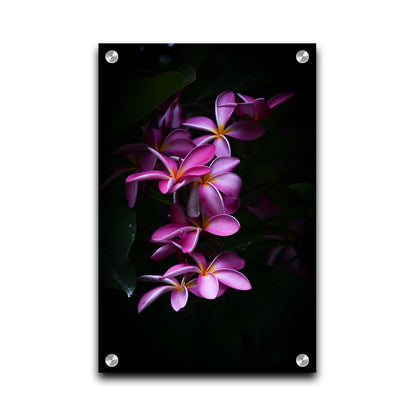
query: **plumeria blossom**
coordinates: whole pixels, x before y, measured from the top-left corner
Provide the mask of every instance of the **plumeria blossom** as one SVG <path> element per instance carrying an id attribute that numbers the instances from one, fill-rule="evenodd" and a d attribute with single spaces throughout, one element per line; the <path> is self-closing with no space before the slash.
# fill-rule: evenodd
<path id="1" fill-rule="evenodd" d="M 190 138 L 190 134 L 187 130 L 181 129 L 177 129 L 168 134 L 166 138 L 162 138 L 162 131 L 152 128 L 149 123 L 143 128 L 143 137 L 144 143 L 133 143 L 124 145 L 112 153 L 116 156 L 122 156 L 128 159 L 128 163 L 118 166 L 101 185 L 102 188 L 119 176 L 125 173 L 140 172 L 145 172 L 154 168 L 157 158 L 148 148 L 150 147 L 157 151 L 165 153 L 167 155 L 175 156 L 183 158 L 196 146 Z M 129 207 L 133 207 L 137 198 L 138 182 L 126 182 L 126 196 Z"/>
<path id="2" fill-rule="evenodd" d="M 177 264 L 166 271 L 161 280 L 185 274 L 198 274 L 197 283 L 197 288 L 200 295 L 207 299 L 213 299 L 217 297 L 220 289 L 220 283 L 228 287 L 240 290 L 251 290 L 251 284 L 244 274 L 238 271 L 244 267 L 245 261 L 235 253 L 226 251 L 220 254 L 208 265 L 204 256 L 195 252 L 189 254 L 198 265 L 193 265 L 186 263 Z"/>
<path id="3" fill-rule="evenodd" d="M 169 156 L 175 156 L 183 158 L 196 146 L 190 138 L 190 134 L 187 130 L 181 129 L 176 129 L 172 131 L 165 137 L 161 130 L 153 129 L 149 123 L 143 128 L 143 143 L 134 143 L 123 146 L 114 152 L 115 155 L 122 156 L 129 158 L 133 155 L 141 154 L 140 165 L 141 171 L 148 171 L 153 169 L 157 160 L 157 156 L 150 151 L 149 152 L 149 147 L 161 153 L 163 153 Z"/>
<path id="4" fill-rule="evenodd" d="M 211 169 L 204 164 L 210 162 L 214 155 L 215 150 L 213 145 L 202 145 L 191 150 L 179 165 L 172 159 L 149 147 L 148 150 L 154 154 L 163 164 L 167 170 L 166 172 L 155 170 L 133 174 L 126 178 L 126 183 L 153 180 L 159 180 L 158 184 L 160 191 L 164 194 L 168 193 L 173 193 L 181 187 L 187 184 L 186 180 L 203 176 L 211 172 Z"/>
<path id="5" fill-rule="evenodd" d="M 202 136 L 194 140 L 197 146 L 213 141 L 215 148 L 215 154 L 217 157 L 226 156 L 231 156 L 231 148 L 227 136 L 242 140 L 254 140 L 263 135 L 265 131 L 264 127 L 257 123 L 252 121 L 239 121 L 227 127 L 226 126 L 234 110 L 234 106 L 236 105 L 234 92 L 229 91 L 225 91 L 216 98 L 215 106 L 216 124 L 209 118 L 201 116 L 190 118 L 183 123 L 183 126 L 206 131 L 211 134 Z M 225 104 L 231 104 L 231 106 L 225 106 Z"/>
<path id="6" fill-rule="evenodd" d="M 165 293 L 171 292 L 171 303 L 172 307 L 176 312 L 185 307 L 188 300 L 188 291 L 197 286 L 197 278 L 187 282 L 184 276 L 180 284 L 176 278 L 167 278 L 163 280 L 164 285 L 155 288 L 144 294 L 141 298 L 138 305 L 138 312 L 141 312 L 157 299 Z M 145 275 L 137 277 L 139 280 L 157 283 L 161 283 L 161 276 L 157 275 Z"/>
<path id="7" fill-rule="evenodd" d="M 219 236 L 228 236 L 236 233 L 240 229 L 240 225 L 237 219 L 230 215 L 222 214 L 216 215 L 211 217 L 205 214 L 203 218 L 187 218 L 182 208 L 179 204 L 172 204 L 170 213 L 172 223 L 163 226 L 154 232 L 151 238 L 151 242 L 163 242 L 171 240 L 175 237 L 181 237 L 182 241 L 181 245 L 175 243 L 175 245 L 181 247 L 182 253 L 190 253 L 196 249 L 201 231 L 205 231 L 211 234 Z"/>
<path id="8" fill-rule="evenodd" d="M 202 176 L 199 180 L 194 182 L 191 188 L 187 209 L 190 216 L 198 216 L 200 211 L 200 204 L 207 213 L 211 215 L 222 214 L 232 214 L 239 208 L 239 195 L 242 183 L 241 177 L 231 172 L 240 162 L 239 158 L 229 157 L 218 157 L 209 165 L 211 172 L 206 175 Z"/>
<path id="9" fill-rule="evenodd" d="M 255 121 L 259 121 L 266 118 L 270 115 L 270 111 L 290 98 L 295 94 L 287 91 L 276 95 L 267 101 L 263 98 L 254 98 L 243 94 L 237 93 L 238 97 L 244 102 L 235 104 L 227 105 L 231 107 L 235 106 L 235 111 L 236 115 L 241 116 L 246 116 Z"/>

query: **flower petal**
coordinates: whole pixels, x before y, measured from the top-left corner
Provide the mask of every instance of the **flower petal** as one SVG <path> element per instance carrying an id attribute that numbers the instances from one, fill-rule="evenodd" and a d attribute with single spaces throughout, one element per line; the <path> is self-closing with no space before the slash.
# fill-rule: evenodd
<path id="1" fill-rule="evenodd" d="M 235 270 L 229 269 L 220 269 L 215 271 L 215 275 L 218 280 L 225 285 L 232 288 L 240 290 L 249 290 L 252 288 L 250 283 L 246 276 L 242 273 Z"/>
<path id="2" fill-rule="evenodd" d="M 242 116 L 246 116 L 256 121 L 262 120 L 268 117 L 271 111 L 265 99 L 263 98 L 259 98 L 250 103 L 240 103 L 236 109 L 236 114 L 241 117 Z"/>
<path id="3" fill-rule="evenodd" d="M 205 258 L 202 254 L 195 252 L 191 252 L 193 253 L 189 253 L 189 254 L 194 260 L 198 265 L 198 266 L 201 270 L 205 270 L 206 268 L 207 263 Z"/>
<path id="4" fill-rule="evenodd" d="M 232 214 L 236 212 L 239 209 L 240 205 L 240 199 L 235 199 L 227 195 L 223 195 L 223 199 L 225 214 Z"/>
<path id="5" fill-rule="evenodd" d="M 162 286 L 153 289 L 143 295 L 140 300 L 138 306 L 138 313 L 142 312 L 142 311 L 152 303 L 163 294 L 171 291 L 175 288 L 171 286 Z"/>
<path id="6" fill-rule="evenodd" d="M 284 102 L 293 96 L 296 93 L 290 92 L 283 92 L 276 95 L 270 99 L 268 100 L 268 104 L 271 109 L 272 109 Z"/>
<path id="7" fill-rule="evenodd" d="M 178 170 L 176 162 L 170 158 L 164 155 L 152 148 L 148 147 L 148 150 L 154 154 L 164 165 L 167 169 L 171 176 L 175 176 Z"/>
<path id="8" fill-rule="evenodd" d="M 123 166 L 119 166 L 104 180 L 105 181 L 101 184 L 100 189 L 104 188 L 107 184 L 122 174 L 128 172 L 132 171 L 137 170 L 135 166 L 131 165 L 121 165 Z"/>
<path id="9" fill-rule="evenodd" d="M 129 143 L 115 150 L 112 154 L 115 156 L 125 156 L 123 157 L 135 156 L 139 155 L 143 151 L 147 150 L 148 144 L 142 143 Z"/>
<path id="10" fill-rule="evenodd" d="M 197 165 L 203 165 L 211 161 L 214 155 L 215 149 L 213 145 L 208 144 L 206 145 L 201 145 L 197 147 L 190 151 L 181 164 L 179 170 L 182 172 L 188 169 Z"/>
<path id="11" fill-rule="evenodd" d="M 189 131 L 184 129 L 176 129 L 171 132 L 168 135 L 163 142 L 163 146 L 164 145 L 172 144 L 175 141 L 185 139 L 190 139 L 191 135 Z"/>
<path id="12" fill-rule="evenodd" d="M 143 155 L 143 156 L 140 162 L 140 167 L 143 172 L 153 170 L 155 166 L 157 160 L 156 156 L 152 153 L 148 151 L 146 151 Z"/>
<path id="13" fill-rule="evenodd" d="M 187 209 L 187 215 L 192 218 L 197 217 L 200 215 L 200 205 L 198 191 L 199 183 L 196 181 L 192 183 L 188 200 Z"/>
<path id="14" fill-rule="evenodd" d="M 253 121 L 240 121 L 235 123 L 226 129 L 225 134 L 237 139 L 244 140 L 254 140 L 258 138 L 264 134 L 265 130 L 263 126 Z"/>
<path id="15" fill-rule="evenodd" d="M 201 184 L 199 186 L 199 198 L 202 206 L 208 214 L 213 215 L 220 214 L 224 214 L 224 205 L 222 197 L 219 191 L 215 187 L 215 186 L 208 182 L 209 183 Z"/>
<path id="16" fill-rule="evenodd" d="M 226 137 L 222 136 L 221 138 L 216 138 L 213 143 L 215 147 L 215 156 L 220 157 L 224 157 L 224 156 L 228 157 L 231 156 L 231 148 L 229 143 Z"/>
<path id="17" fill-rule="evenodd" d="M 172 178 L 168 179 L 170 180 L 164 180 L 159 182 L 158 185 L 159 189 L 163 195 L 164 194 L 165 194 L 172 191 L 173 186 L 176 184 L 176 179 Z"/>
<path id="18" fill-rule="evenodd" d="M 170 218 L 172 223 L 188 225 L 188 222 L 184 212 L 183 209 L 180 204 L 176 203 L 175 203 L 171 205 L 170 210 Z"/>
<path id="19" fill-rule="evenodd" d="M 183 308 L 186 304 L 188 299 L 188 289 L 184 286 L 182 290 L 174 290 L 171 295 L 171 303 L 172 307 L 176 312 Z"/>
<path id="20" fill-rule="evenodd" d="M 242 182 L 241 178 L 237 174 L 230 172 L 217 175 L 209 181 L 217 188 L 217 189 L 226 195 L 228 195 L 235 199 L 238 199 L 240 193 Z"/>
<path id="21" fill-rule="evenodd" d="M 185 121 L 183 124 L 184 126 L 192 128 L 197 129 L 208 131 L 214 133 L 215 135 L 217 131 L 217 127 L 214 122 L 210 119 L 206 117 L 202 117 L 201 116 L 197 117 L 194 117 Z"/>
<path id="22" fill-rule="evenodd" d="M 198 291 L 203 298 L 210 299 L 216 299 L 219 289 L 219 283 L 215 275 L 211 273 L 209 273 L 206 275 L 199 274 L 197 284 Z"/>
<path id="23" fill-rule="evenodd" d="M 160 261 L 175 253 L 177 251 L 176 250 L 175 246 L 169 243 L 163 245 L 156 250 L 150 258 L 154 261 Z"/>
<path id="24" fill-rule="evenodd" d="M 212 234 L 220 236 L 227 236 L 235 234 L 240 229 L 240 225 L 237 219 L 230 215 L 223 214 L 219 214 L 212 217 L 207 220 L 205 224 L 204 230 Z"/>
<path id="25" fill-rule="evenodd" d="M 146 172 L 142 172 L 133 174 L 128 176 L 125 181 L 127 182 L 153 180 L 166 180 L 170 179 L 170 177 L 167 173 L 160 171 L 150 171 Z"/>
<path id="26" fill-rule="evenodd" d="M 182 263 L 171 267 L 165 273 L 162 277 L 161 279 L 169 278 L 174 277 L 185 274 L 186 273 L 199 273 L 199 269 L 197 266 L 188 264 L 186 263 Z"/>
<path id="27" fill-rule="evenodd" d="M 129 207 L 132 208 L 135 204 L 137 196 L 138 183 L 136 182 L 128 182 L 130 183 L 126 183 L 125 190 L 126 196 L 128 203 Z"/>
<path id="28" fill-rule="evenodd" d="M 241 101 L 247 102 L 249 103 L 254 101 L 256 99 L 254 98 L 243 94 L 237 93 L 238 97 L 241 99 L 243 100 Z"/>
<path id="29" fill-rule="evenodd" d="M 196 145 L 192 140 L 188 139 L 180 139 L 178 140 L 173 141 L 175 142 L 170 143 L 164 152 L 168 155 L 177 156 L 183 158 L 194 148 L 196 147 Z"/>
<path id="30" fill-rule="evenodd" d="M 213 272 L 218 269 L 230 269 L 239 270 L 244 268 L 245 262 L 242 258 L 233 252 L 230 251 L 226 251 L 219 254 L 211 263 L 208 267 L 209 271 Z"/>
<path id="31" fill-rule="evenodd" d="M 183 232 L 187 232 L 191 231 L 196 227 L 190 226 L 185 226 L 182 224 L 168 224 L 162 226 L 153 233 L 151 237 L 151 242 L 159 242 L 168 240 L 175 237 L 179 235 Z"/>
<path id="32" fill-rule="evenodd" d="M 236 167 L 239 165 L 240 161 L 238 158 L 232 157 L 217 157 L 209 166 L 211 169 L 211 176 L 223 173 L 230 172 Z"/>
<path id="33" fill-rule="evenodd" d="M 211 141 L 216 138 L 216 135 L 204 135 L 194 139 L 193 142 L 198 146 L 200 145 L 209 143 Z"/>
<path id="34" fill-rule="evenodd" d="M 235 96 L 233 92 L 229 91 L 225 91 L 219 95 L 216 100 L 215 105 L 215 111 L 217 123 L 219 130 L 222 131 L 234 111 L 234 107 L 221 107 L 222 105 L 227 104 L 235 104 Z"/>
<path id="35" fill-rule="evenodd" d="M 188 233 L 184 240 L 182 244 L 182 249 L 183 253 L 189 253 L 194 251 L 198 243 L 200 233 L 200 229 L 198 226 L 196 229 Z"/>
<path id="36" fill-rule="evenodd" d="M 208 174 L 211 173 L 211 169 L 207 166 L 203 165 L 196 165 L 198 166 L 193 166 L 186 170 L 182 172 L 178 180 L 187 180 L 185 179 L 200 177 Z"/>
<path id="37" fill-rule="evenodd" d="M 142 275 L 137 277 L 137 280 L 147 282 L 156 283 L 160 283 L 162 276 L 158 275 Z M 172 286 L 179 286 L 179 282 L 174 278 L 167 278 L 169 279 L 164 279 L 163 282 Z"/>
<path id="38" fill-rule="evenodd" d="M 186 284 L 188 291 L 195 295 L 199 297 L 204 298 L 200 293 L 198 289 L 197 283 L 198 279 L 194 279 L 190 281 Z M 228 287 L 219 282 L 219 287 L 218 292 L 216 297 L 218 298 L 219 297 L 226 291 L 227 288 Z"/>

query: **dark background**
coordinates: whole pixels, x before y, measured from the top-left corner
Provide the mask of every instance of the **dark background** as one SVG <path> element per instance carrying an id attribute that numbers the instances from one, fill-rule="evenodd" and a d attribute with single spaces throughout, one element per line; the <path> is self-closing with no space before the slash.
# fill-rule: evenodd
<path id="1" fill-rule="evenodd" d="M 99 48 L 99 175 L 100 184 L 121 161 L 111 154 L 117 147 L 139 140 L 141 128 L 148 120 L 156 127 L 158 111 L 152 89 L 143 96 L 143 81 L 177 69 L 190 79 L 196 74 L 195 80 L 183 88 L 181 101 L 188 116 L 203 115 L 213 118 L 215 97 L 226 89 L 268 99 L 280 92 L 295 91 L 295 96 L 273 110 L 269 118 L 261 122 L 266 127 L 266 134 L 252 143 L 230 139 L 232 155 L 241 158 L 241 165 L 234 171 L 242 177 L 241 208 L 233 215 L 240 221 L 241 229 L 235 236 L 218 238 L 223 249 L 235 251 L 247 261 L 243 271 L 254 288 L 246 292 L 231 290 L 212 302 L 190 295 L 187 306 L 177 313 L 171 308 L 169 294 L 165 294 L 141 313 L 136 313 L 139 298 L 155 285 L 139 282 L 135 288 L 131 278 L 143 274 L 161 274 L 177 261 L 174 256 L 162 262 L 153 262 L 150 257 L 156 247 L 148 242 L 152 232 L 168 221 L 169 197 L 158 194 L 156 181 L 142 186 L 134 209 L 129 209 L 124 196 L 124 175 L 101 190 L 99 196 L 100 283 L 99 288 L 99 371 L 108 373 L 129 372 L 316 372 L 316 224 L 315 220 L 316 144 L 316 57 L 314 44 L 165 45 L 101 44 Z M 116 264 L 120 258 L 119 276 L 130 276 L 127 285 L 133 293 L 129 298 L 114 282 L 109 282 L 103 260 L 108 254 Z M 255 206 L 262 195 L 270 197 L 279 211 L 267 219 L 258 219 L 246 206 Z M 265 264 L 267 253 L 278 244 L 297 250 L 291 267 L 281 254 L 271 267 Z M 116 353 L 120 361 L 116 368 L 108 368 L 103 361 L 108 353 Z M 103 57 L 109 49 L 117 50 L 120 57 L 116 64 L 108 64 Z M 300 65 L 294 57 L 300 48 L 309 51 L 310 61 Z M 295 357 L 304 352 L 310 357 L 310 364 L 305 368 L 297 367 Z M 175 88 L 176 79 L 168 79 L 157 85 L 167 93 Z M 290 235 L 286 242 L 264 237 L 274 233 Z M 126 230 L 134 230 L 134 221 L 136 226 L 129 243 Z M 129 256 L 131 264 L 124 262 L 131 241 Z M 300 230 L 292 225 L 299 222 L 303 224 Z"/>

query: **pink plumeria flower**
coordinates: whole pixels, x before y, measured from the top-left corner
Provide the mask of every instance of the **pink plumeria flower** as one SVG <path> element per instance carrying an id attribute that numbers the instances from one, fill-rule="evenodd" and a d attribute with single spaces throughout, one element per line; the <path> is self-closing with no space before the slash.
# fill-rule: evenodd
<path id="1" fill-rule="evenodd" d="M 196 146 L 190 138 L 190 134 L 187 130 L 179 129 L 172 131 L 164 140 L 160 130 L 152 129 L 149 122 L 144 128 L 143 137 L 144 143 L 133 143 L 124 145 L 112 153 L 116 156 L 122 156 L 127 158 L 130 162 L 117 167 L 101 185 L 102 188 L 119 176 L 125 173 L 140 172 L 145 172 L 154 168 L 157 158 L 147 147 L 150 147 L 157 151 L 173 156 L 184 157 Z M 128 201 L 128 205 L 132 208 L 135 204 L 137 196 L 138 186 L 138 182 L 130 182 L 126 184 L 126 197 Z"/>
<path id="2" fill-rule="evenodd" d="M 147 148 L 163 163 L 168 172 L 159 171 L 155 170 L 133 174 L 126 178 L 126 183 L 152 180 L 159 180 L 158 187 L 163 194 L 172 193 L 181 187 L 187 184 L 186 180 L 199 177 L 210 173 L 211 169 L 204 164 L 210 162 L 214 155 L 215 150 L 213 145 L 204 145 L 195 148 L 188 153 L 178 167 L 177 163 L 172 159 L 162 154 L 151 148 Z"/>
<path id="3" fill-rule="evenodd" d="M 219 236 L 229 236 L 235 234 L 241 228 L 238 220 L 230 215 L 222 214 L 212 216 L 204 215 L 203 219 L 186 217 L 182 208 L 179 204 L 172 204 L 170 214 L 172 224 L 164 225 L 154 232 L 151 238 L 151 242 L 163 242 L 179 236 L 183 239 L 181 245 L 175 243 L 175 246 L 180 247 L 183 253 L 190 253 L 194 251 L 198 243 L 200 234 L 203 231 Z"/>
<path id="4" fill-rule="evenodd" d="M 187 130 L 181 129 L 172 130 L 165 138 L 160 130 L 154 129 L 151 127 L 150 123 L 147 123 L 143 130 L 143 143 L 134 143 L 122 146 L 113 153 L 118 156 L 124 156 L 128 158 L 136 157 L 141 154 L 140 165 L 141 171 L 148 171 L 153 169 L 156 163 L 157 159 L 156 155 L 149 151 L 149 147 L 161 153 L 163 153 L 169 156 L 175 156 L 183 158 L 196 146 L 190 138 L 190 134 Z"/>
<path id="5" fill-rule="evenodd" d="M 242 94 L 236 93 L 243 102 L 244 103 L 238 103 L 235 107 L 235 111 L 236 115 L 241 116 L 246 116 L 255 121 L 259 121 L 267 118 L 270 114 L 271 110 L 284 102 L 290 98 L 295 94 L 287 91 L 276 95 L 267 101 L 263 98 L 255 98 Z M 230 106 L 233 107 L 232 103 Z"/>
<path id="6" fill-rule="evenodd" d="M 141 312 L 162 295 L 167 292 L 171 292 L 171 303 L 172 307 L 176 312 L 185 307 L 188 300 L 188 290 L 197 285 L 197 278 L 187 282 L 184 276 L 180 284 L 176 278 L 167 278 L 162 281 L 164 285 L 155 288 L 144 294 L 141 298 L 138 305 L 138 312 Z M 157 283 L 161 283 L 161 276 L 157 275 L 145 275 L 138 277 L 138 280 Z"/>
<path id="7" fill-rule="evenodd" d="M 238 271 L 243 268 L 245 264 L 244 260 L 232 252 L 223 252 L 216 257 L 208 266 L 205 257 L 198 253 L 189 253 L 198 265 L 193 265 L 185 263 L 178 264 L 167 270 L 161 279 L 170 278 L 185 274 L 198 274 L 197 283 L 197 288 L 200 295 L 207 299 L 213 299 L 217 297 L 220 289 L 220 283 L 228 287 L 240 290 L 251 290 L 251 284 L 245 275 Z"/>
<path id="8" fill-rule="evenodd" d="M 231 155 L 231 149 L 226 135 L 241 140 L 255 140 L 265 133 L 265 129 L 257 123 L 250 121 L 239 121 L 227 127 L 225 127 L 235 108 L 223 105 L 228 104 L 235 105 L 235 97 L 233 92 L 229 91 L 225 91 L 218 96 L 215 103 L 216 124 L 210 119 L 206 117 L 194 117 L 187 120 L 183 123 L 184 126 L 210 132 L 210 135 L 206 135 L 193 140 L 198 146 L 209 142 L 213 141 L 215 148 L 215 155 L 218 157 Z"/>
<path id="9" fill-rule="evenodd" d="M 211 215 L 224 214 L 232 214 L 239 208 L 239 195 L 242 183 L 241 178 L 231 171 L 240 163 L 239 159 L 232 157 L 219 157 L 209 165 L 211 172 L 193 183 L 191 189 L 187 208 L 189 216 L 198 216 L 200 211 L 200 203 L 205 211 Z"/>

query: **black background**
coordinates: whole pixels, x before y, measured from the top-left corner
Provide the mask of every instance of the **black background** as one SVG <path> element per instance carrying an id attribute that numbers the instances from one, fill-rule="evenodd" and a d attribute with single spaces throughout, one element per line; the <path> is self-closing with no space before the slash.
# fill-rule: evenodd
<path id="1" fill-rule="evenodd" d="M 121 132 L 113 134 L 112 125 L 115 121 L 117 93 L 130 78 L 138 75 L 151 77 L 184 64 L 190 64 L 196 71 L 196 81 L 183 89 L 181 100 L 187 114 L 213 116 L 215 97 L 226 89 L 268 99 L 281 91 L 294 91 L 295 96 L 274 110 L 270 117 L 262 123 L 268 132 L 254 143 L 231 141 L 234 156 L 241 158 L 241 164 L 236 171 L 243 179 L 241 208 L 234 214 L 242 226 L 238 235 L 221 239 L 224 249 L 236 251 L 247 261 L 243 271 L 254 287 L 248 292 L 230 290 L 217 300 L 209 301 L 191 296 L 186 308 L 177 313 L 172 310 L 168 295 L 164 295 L 141 314 L 137 314 L 137 304 L 142 294 L 155 286 L 139 282 L 133 295 L 129 297 L 122 291 L 99 286 L 99 371 L 108 373 L 131 372 L 287 372 L 304 373 L 316 371 L 316 231 L 314 198 L 302 198 L 287 186 L 297 183 L 316 184 L 316 57 L 314 44 L 172 45 L 100 44 L 99 49 L 99 170 L 100 184 L 119 162 L 111 154 L 118 146 L 140 139 L 140 127 L 149 121 L 156 125 L 158 112 L 153 112 Z M 149 258 L 155 247 L 148 242 L 152 231 L 167 222 L 166 217 L 169 207 L 147 198 L 149 188 L 156 185 L 149 183 L 139 195 L 134 211 L 137 219 L 137 232 L 129 257 L 137 275 L 162 273 L 176 261 L 171 258 L 157 264 Z M 302 265 L 302 273 L 295 273 L 289 269 L 280 256 L 272 266 L 266 266 L 265 257 L 275 243 L 255 238 L 271 232 L 290 232 L 290 220 L 306 217 L 308 226 L 301 234 L 295 234 L 295 246 Z M 123 176 L 102 190 L 99 195 L 100 235 L 106 219 L 104 215 L 115 201 L 125 205 Z M 265 222 L 248 212 L 247 205 L 254 205 L 262 195 L 268 195 L 280 208 L 280 212 Z M 121 58 L 115 65 L 105 62 L 105 51 L 115 49 Z M 311 363 L 305 368 L 299 368 L 294 360 L 299 353 L 307 353 Z M 110 368 L 105 365 L 104 357 L 113 352 L 119 357 L 118 367 Z M 310 55 L 309 63 L 300 64 L 295 60 L 296 51 L 306 49 Z"/>

